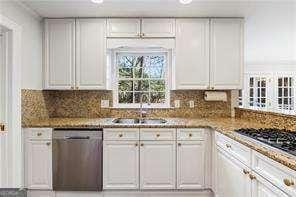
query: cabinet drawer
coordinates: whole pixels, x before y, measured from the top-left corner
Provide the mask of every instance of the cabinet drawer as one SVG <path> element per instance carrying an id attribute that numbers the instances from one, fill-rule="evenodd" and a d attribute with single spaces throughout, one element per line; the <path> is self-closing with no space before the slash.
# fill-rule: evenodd
<path id="1" fill-rule="evenodd" d="M 156 128 L 154 129 L 140 129 L 140 140 L 175 140 L 176 138 L 176 129 L 166 129 Z"/>
<path id="2" fill-rule="evenodd" d="M 288 194 L 292 196 L 296 196 L 296 172 L 273 160 L 268 158 L 265 156 L 261 154 L 256 151 L 253 151 L 252 164 L 252 169 L 257 173 L 263 177 L 268 180 L 276 186 L 284 191 Z"/>
<path id="3" fill-rule="evenodd" d="M 180 140 L 204 140 L 204 129 L 198 128 L 194 128 L 192 129 L 177 129 L 177 139 Z"/>
<path id="4" fill-rule="evenodd" d="M 52 129 L 50 128 L 27 128 L 22 130 L 25 132 L 25 135 L 27 139 L 40 140 L 45 140 L 52 139 Z"/>
<path id="5" fill-rule="evenodd" d="M 128 129 L 124 128 L 118 128 L 114 129 L 104 129 L 104 140 L 139 140 L 139 129 L 135 128 Z"/>
<path id="6" fill-rule="evenodd" d="M 251 149 L 231 139 L 224 135 L 217 132 L 216 132 L 215 136 L 216 140 L 216 144 L 222 148 L 227 152 L 237 159 L 241 162 L 249 167 L 251 166 Z"/>

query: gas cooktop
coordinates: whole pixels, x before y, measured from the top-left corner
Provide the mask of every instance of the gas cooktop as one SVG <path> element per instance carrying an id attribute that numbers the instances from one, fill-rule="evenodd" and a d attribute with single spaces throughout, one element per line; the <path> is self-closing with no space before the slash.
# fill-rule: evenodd
<path id="1" fill-rule="evenodd" d="M 254 139 L 269 145 L 276 148 L 280 149 L 286 152 L 295 156 L 296 156 L 296 132 L 285 130 L 271 128 L 261 129 L 248 128 L 245 128 L 241 129 L 235 130 L 235 132 Z"/>

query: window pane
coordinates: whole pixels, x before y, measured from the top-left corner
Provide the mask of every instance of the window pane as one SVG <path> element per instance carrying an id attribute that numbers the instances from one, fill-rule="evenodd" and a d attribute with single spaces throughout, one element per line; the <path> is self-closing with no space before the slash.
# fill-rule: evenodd
<path id="1" fill-rule="evenodd" d="M 141 92 L 135 92 L 134 97 L 135 95 L 135 103 L 140 103 L 141 101 L 142 98 L 142 103 L 149 103 L 149 93 Z"/>
<path id="2" fill-rule="evenodd" d="M 150 56 L 150 66 L 161 67 L 163 67 L 165 59 L 164 56 Z"/>
<path id="3" fill-rule="evenodd" d="M 163 80 L 151 80 L 150 83 L 150 88 L 151 86 L 150 90 L 153 92 L 161 91 L 165 91 L 165 81 Z"/>
<path id="4" fill-rule="evenodd" d="M 279 98 L 278 101 L 279 104 L 282 104 L 282 98 Z"/>
<path id="5" fill-rule="evenodd" d="M 279 88 L 278 91 L 278 96 L 281 97 L 282 97 L 282 88 Z"/>
<path id="6" fill-rule="evenodd" d="M 254 78 L 252 76 L 250 79 L 250 87 L 253 87 L 254 85 Z"/>
<path id="7" fill-rule="evenodd" d="M 148 67 L 150 68 L 146 68 L 148 69 L 150 74 L 150 78 L 164 78 L 164 74 L 163 67 Z"/>
<path id="8" fill-rule="evenodd" d="M 262 88 L 261 91 L 261 97 L 266 97 L 266 88 Z"/>
<path id="9" fill-rule="evenodd" d="M 288 95 L 288 88 L 284 88 L 284 96 L 287 97 Z"/>
<path id="10" fill-rule="evenodd" d="M 133 103 L 133 93 L 131 92 L 119 92 L 118 97 L 119 104 L 120 103 Z"/>
<path id="11" fill-rule="evenodd" d="M 134 70 L 134 78 L 143 78 L 143 68 L 141 67 L 135 67 Z"/>
<path id="12" fill-rule="evenodd" d="M 257 91 L 257 97 L 260 97 L 260 88 L 258 88 Z"/>
<path id="13" fill-rule="evenodd" d="M 280 88 L 283 84 L 282 81 L 283 79 L 282 78 L 278 78 L 278 85 Z"/>
<path id="14" fill-rule="evenodd" d="M 118 90 L 121 91 L 133 91 L 133 83 L 132 81 L 122 80 L 123 81 L 119 81 L 119 83 Z"/>
<path id="15" fill-rule="evenodd" d="M 149 81 L 147 80 L 136 80 L 138 81 L 134 81 L 134 91 L 149 91 Z"/>
<path id="16" fill-rule="evenodd" d="M 252 87 L 250 90 L 250 97 L 253 97 L 254 95 L 254 89 Z"/>
<path id="17" fill-rule="evenodd" d="M 287 87 L 288 85 L 288 78 L 286 76 L 284 79 L 284 86 Z"/>
<path id="18" fill-rule="evenodd" d="M 261 87 L 266 87 L 266 80 L 265 79 L 261 81 Z"/>
<path id="19" fill-rule="evenodd" d="M 119 78 L 133 78 L 133 69 L 131 68 L 122 67 L 124 68 L 119 68 Z"/>
<path id="20" fill-rule="evenodd" d="M 133 67 L 134 63 L 136 59 L 136 57 L 132 56 L 119 56 L 118 62 L 118 66 L 121 67 Z"/>
<path id="21" fill-rule="evenodd" d="M 159 92 L 155 93 L 151 93 L 151 103 L 165 103 L 165 93 L 163 92 Z"/>

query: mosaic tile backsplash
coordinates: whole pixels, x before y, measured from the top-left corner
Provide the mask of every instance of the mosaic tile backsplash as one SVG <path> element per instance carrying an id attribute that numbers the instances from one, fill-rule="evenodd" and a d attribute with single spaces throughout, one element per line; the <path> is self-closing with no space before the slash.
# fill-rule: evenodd
<path id="1" fill-rule="evenodd" d="M 30 90 L 22 90 L 22 120 L 24 121 L 32 119 L 39 119 L 58 117 L 75 118 L 73 117 L 92 118 L 115 117 L 138 117 L 138 109 L 125 109 L 105 108 L 101 108 L 100 104 L 101 100 L 110 100 L 110 106 L 112 106 L 112 91 L 52 91 Z M 171 103 L 173 106 L 174 100 L 180 100 L 181 104 L 180 108 L 176 108 L 160 109 L 150 109 L 148 112 L 148 117 L 174 117 L 187 118 L 210 117 L 231 117 L 231 92 L 227 90 L 228 102 L 206 102 L 204 99 L 204 91 L 191 91 L 171 91 Z M 195 108 L 189 108 L 189 101 L 192 100 L 195 102 Z"/>

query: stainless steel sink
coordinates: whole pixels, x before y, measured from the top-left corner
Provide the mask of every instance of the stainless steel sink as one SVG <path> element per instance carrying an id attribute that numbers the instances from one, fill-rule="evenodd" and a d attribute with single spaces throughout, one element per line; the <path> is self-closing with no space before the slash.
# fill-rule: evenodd
<path id="1" fill-rule="evenodd" d="M 165 124 L 167 121 L 163 119 L 145 119 L 141 120 L 136 118 L 136 119 L 120 118 L 118 118 L 113 120 L 113 123 L 118 124 Z"/>

